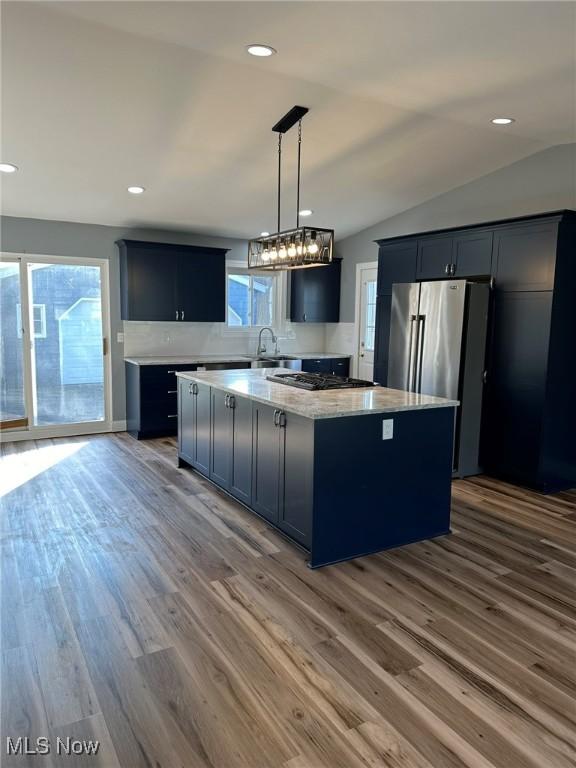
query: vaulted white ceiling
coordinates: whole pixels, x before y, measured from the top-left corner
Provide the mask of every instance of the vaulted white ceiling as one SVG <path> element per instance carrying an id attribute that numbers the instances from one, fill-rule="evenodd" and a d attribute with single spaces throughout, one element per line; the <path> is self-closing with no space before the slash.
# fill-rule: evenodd
<path id="1" fill-rule="evenodd" d="M 2 2 L 2 161 L 16 163 L 21 171 L 1 179 L 3 214 L 108 224 L 165 226 L 225 235 L 248 236 L 275 229 L 276 136 L 270 127 L 295 103 L 311 108 L 304 122 L 302 207 L 315 209 L 310 222 L 334 228 L 341 237 L 549 146 L 575 140 L 575 3 L 559 2 L 238 2 Z M 284 225 L 294 223 L 294 131 L 285 138 Z M 273 58 L 259 60 L 245 54 L 245 44 L 264 41 L 279 50 Z M 496 128 L 489 119 L 503 115 L 517 118 L 512 127 Z M 131 183 L 146 186 L 146 194 L 136 197 L 125 191 Z"/>

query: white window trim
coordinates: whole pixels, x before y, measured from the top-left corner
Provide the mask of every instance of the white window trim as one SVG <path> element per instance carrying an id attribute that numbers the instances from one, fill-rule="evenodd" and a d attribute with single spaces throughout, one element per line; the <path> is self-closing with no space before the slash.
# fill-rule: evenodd
<path id="1" fill-rule="evenodd" d="M 263 270 L 261 274 L 277 276 L 275 290 L 273 319 L 271 325 L 279 338 L 294 338 L 294 334 L 287 319 L 287 271 L 269 272 Z M 228 274 L 241 273 L 247 273 L 246 262 L 232 261 L 226 261 L 226 319 L 222 326 L 221 336 L 226 337 L 241 338 L 257 338 L 263 326 L 228 326 Z M 253 273 L 258 273 L 254 270 L 249 271 Z"/>
<path id="2" fill-rule="evenodd" d="M 33 338 L 46 338 L 47 334 L 46 317 L 46 305 L 37 303 L 32 306 L 32 312 L 38 308 L 40 308 L 40 317 L 41 329 L 40 333 L 36 333 L 34 327 L 35 319 L 33 315 L 32 322 Z M 17 337 L 22 339 L 22 317 L 21 312 L 22 310 L 20 302 L 16 304 L 17 320 Z"/>

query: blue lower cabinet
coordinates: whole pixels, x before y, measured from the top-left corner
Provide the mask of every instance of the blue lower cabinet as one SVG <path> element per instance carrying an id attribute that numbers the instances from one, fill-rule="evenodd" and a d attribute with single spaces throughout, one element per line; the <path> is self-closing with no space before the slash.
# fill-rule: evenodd
<path id="1" fill-rule="evenodd" d="M 176 374 L 179 370 L 195 370 L 197 366 L 189 365 L 141 365 L 125 362 L 126 382 L 126 399 L 127 431 L 137 439 L 173 435 L 177 434 L 178 420 L 178 399 L 177 394 L 178 386 Z"/>
<path id="2" fill-rule="evenodd" d="M 208 477 L 210 469 L 210 448 L 211 442 L 210 435 L 211 431 L 210 416 L 210 386 L 204 385 L 180 378 L 178 386 L 178 441 L 179 463 L 181 459 Z"/>
<path id="3" fill-rule="evenodd" d="M 331 374 L 339 376 L 349 376 L 350 358 L 321 358 L 317 359 L 302 359 L 302 371 L 307 372 Z"/>
<path id="4" fill-rule="evenodd" d="M 209 476 L 211 480 L 247 505 L 252 504 L 252 404 L 250 400 L 216 389 L 211 390 L 211 424 L 210 469 Z"/>

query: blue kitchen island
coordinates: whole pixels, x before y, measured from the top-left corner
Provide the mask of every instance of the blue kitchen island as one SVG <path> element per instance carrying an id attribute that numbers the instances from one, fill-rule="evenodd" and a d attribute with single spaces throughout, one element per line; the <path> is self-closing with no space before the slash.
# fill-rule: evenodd
<path id="1" fill-rule="evenodd" d="M 267 375 L 280 373 L 282 369 L 270 369 L 199 372 L 178 372 L 178 465 L 192 467 L 260 516 L 310 553 L 309 566 L 314 568 L 449 533 L 455 401 L 380 387 L 318 391 L 302 390 L 267 380 Z"/>

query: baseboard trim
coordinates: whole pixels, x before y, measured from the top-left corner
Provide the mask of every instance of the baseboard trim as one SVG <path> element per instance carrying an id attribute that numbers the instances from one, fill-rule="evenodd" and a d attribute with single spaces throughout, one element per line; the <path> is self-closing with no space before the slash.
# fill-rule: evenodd
<path id="1" fill-rule="evenodd" d="M 0 442 L 4 443 L 31 440 L 51 439 L 62 437 L 72 437 L 96 434 L 101 434 L 126 431 L 126 420 L 119 420 L 106 424 L 98 423 L 55 426 L 37 427 L 33 427 L 28 430 L 3 431 L 0 435 Z"/>

